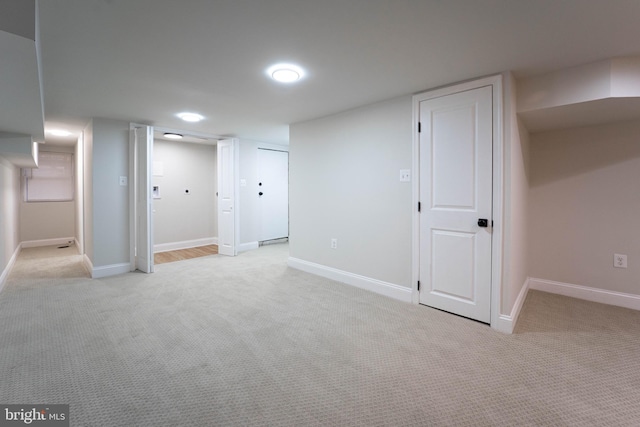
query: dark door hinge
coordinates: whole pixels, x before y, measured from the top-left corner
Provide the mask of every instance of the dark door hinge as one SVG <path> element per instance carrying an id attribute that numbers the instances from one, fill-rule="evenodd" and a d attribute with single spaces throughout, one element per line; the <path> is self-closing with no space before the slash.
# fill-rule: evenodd
<path id="1" fill-rule="evenodd" d="M 421 212 L 421 202 L 418 202 L 418 212 Z"/>
<path id="2" fill-rule="evenodd" d="M 418 131 L 420 134 L 421 130 L 421 122 L 418 122 Z"/>
<path id="3" fill-rule="evenodd" d="M 420 281 L 417 281 L 417 290 L 420 291 Z"/>

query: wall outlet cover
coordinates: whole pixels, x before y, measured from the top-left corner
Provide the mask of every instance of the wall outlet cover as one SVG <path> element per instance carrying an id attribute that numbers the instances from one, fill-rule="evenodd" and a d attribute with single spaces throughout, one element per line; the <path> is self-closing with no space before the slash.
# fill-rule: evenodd
<path id="1" fill-rule="evenodd" d="M 614 254 L 614 267 L 617 268 L 627 268 L 627 255 L 623 254 Z"/>

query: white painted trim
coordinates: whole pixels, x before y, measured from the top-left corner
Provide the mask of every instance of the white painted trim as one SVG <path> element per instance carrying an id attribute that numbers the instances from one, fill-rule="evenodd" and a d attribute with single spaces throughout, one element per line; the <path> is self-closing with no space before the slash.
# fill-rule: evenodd
<path id="1" fill-rule="evenodd" d="M 90 259 L 87 254 L 83 254 L 83 263 L 85 268 L 89 274 L 93 277 L 93 265 Z"/>
<path id="2" fill-rule="evenodd" d="M 68 244 L 72 244 L 76 241 L 75 237 L 68 237 L 66 238 L 57 238 L 37 240 L 25 241 L 22 242 L 21 245 L 22 248 L 27 248 L 48 246 Z"/>
<path id="3" fill-rule="evenodd" d="M 520 291 L 509 316 L 505 314 L 500 314 L 496 323 L 497 324 L 491 326 L 496 330 L 503 333 L 512 334 L 514 330 L 529 289 L 529 278 L 527 278 Z"/>
<path id="4" fill-rule="evenodd" d="M 159 244 L 154 245 L 154 253 L 157 253 L 175 250 L 186 249 L 202 246 L 211 245 L 217 245 L 218 240 L 217 237 L 210 237 L 208 238 L 203 238 L 184 241 L 175 242 Z"/>
<path id="5" fill-rule="evenodd" d="M 492 86 L 493 119 L 493 195 L 492 218 L 493 222 L 492 233 L 492 269 L 491 298 L 491 326 L 495 329 L 499 329 L 502 288 L 502 270 L 504 221 L 503 216 L 504 181 L 503 173 L 504 163 L 503 116 L 504 112 L 503 103 L 503 76 L 499 74 L 440 88 L 436 88 L 413 96 L 413 145 L 412 149 L 414 177 L 419 176 L 419 134 L 417 130 L 419 119 L 419 106 L 421 101 L 487 86 Z M 417 210 L 420 195 L 419 186 L 419 177 L 413 181 L 412 190 L 412 210 L 413 214 L 412 223 L 412 290 L 411 299 L 414 304 L 419 304 L 419 293 L 417 289 L 417 282 L 420 276 L 419 256 L 420 242 L 420 216 Z"/>
<path id="6" fill-rule="evenodd" d="M 94 267 L 90 270 L 91 272 L 91 277 L 95 279 L 107 277 L 130 272 L 130 263 L 121 263 L 98 267 Z"/>
<path id="7" fill-rule="evenodd" d="M 636 310 L 640 310 L 640 295 L 634 294 L 630 294 L 590 287 L 566 283 L 534 278 L 529 278 L 529 288 L 532 289 L 566 296 L 594 302 L 622 307 Z"/>
<path id="8" fill-rule="evenodd" d="M 259 244 L 258 240 L 253 242 L 243 243 L 238 245 L 237 247 L 237 251 L 238 253 L 251 250 L 257 249 L 259 248 Z"/>
<path id="9" fill-rule="evenodd" d="M 2 291 L 7 280 L 22 248 L 22 244 L 18 244 L 12 256 L 3 271 L 0 275 L 0 292 Z"/>
<path id="10" fill-rule="evenodd" d="M 370 291 L 408 303 L 412 302 L 412 289 L 410 288 L 370 278 L 318 264 L 291 257 L 288 257 L 288 266 L 293 268 L 353 286 Z"/>

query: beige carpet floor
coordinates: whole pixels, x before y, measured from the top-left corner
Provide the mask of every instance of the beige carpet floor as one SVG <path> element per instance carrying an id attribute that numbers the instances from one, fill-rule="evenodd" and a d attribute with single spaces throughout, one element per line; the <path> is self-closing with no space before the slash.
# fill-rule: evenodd
<path id="1" fill-rule="evenodd" d="M 0 297 L 0 403 L 70 403 L 72 426 L 624 426 L 640 426 L 640 312 L 532 291 L 528 296 L 514 335 L 503 335 L 484 325 L 423 306 L 407 304 L 286 267 L 287 245 L 270 245 L 232 258 L 216 256 L 159 265 L 155 274 L 132 273 L 99 280 L 88 279 L 73 248 L 49 250 L 60 256 L 46 257 L 46 249 L 23 251 Z"/>

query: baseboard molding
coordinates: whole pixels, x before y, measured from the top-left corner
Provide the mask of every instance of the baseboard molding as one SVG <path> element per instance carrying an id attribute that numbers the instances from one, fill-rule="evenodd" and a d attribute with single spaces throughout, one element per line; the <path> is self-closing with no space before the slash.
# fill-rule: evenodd
<path id="1" fill-rule="evenodd" d="M 529 289 L 530 287 L 530 280 L 528 277 L 520 290 L 510 314 L 499 314 L 497 325 L 492 325 L 493 329 L 503 333 L 512 334 L 514 330 Z"/>
<path id="2" fill-rule="evenodd" d="M 637 310 L 640 310 L 640 295 L 623 293 L 601 289 L 566 283 L 534 278 L 529 278 L 529 288 L 532 289 L 566 296 L 585 300 Z"/>
<path id="3" fill-rule="evenodd" d="M 0 275 L 0 292 L 2 291 L 7 280 L 21 250 L 21 244 L 18 244 L 12 256 L 4 269 Z"/>
<path id="4" fill-rule="evenodd" d="M 184 241 L 175 242 L 159 244 L 154 245 L 154 253 L 166 252 L 168 251 L 186 249 L 202 246 L 211 245 L 218 245 L 218 237 L 211 237 L 209 238 L 203 238 Z"/>
<path id="5" fill-rule="evenodd" d="M 259 247 L 259 242 L 255 241 L 256 242 L 251 242 L 240 244 L 237 247 L 237 251 L 238 253 L 251 250 L 258 249 Z"/>
<path id="6" fill-rule="evenodd" d="M 83 263 L 85 268 L 92 278 L 93 278 L 93 265 L 89 257 L 85 254 L 83 256 Z"/>
<path id="7" fill-rule="evenodd" d="M 288 263 L 289 267 L 293 268 L 323 277 L 350 285 L 396 299 L 405 302 L 411 303 L 412 299 L 412 290 L 409 288 L 340 270 L 314 263 L 291 257 L 288 257 Z"/>
<path id="8" fill-rule="evenodd" d="M 114 264 L 105 266 L 95 267 L 92 266 L 91 270 L 91 278 L 97 279 L 131 272 L 131 267 L 130 263 L 121 263 L 119 264 Z"/>
<path id="9" fill-rule="evenodd" d="M 72 243 L 72 244 L 76 241 L 75 237 L 69 237 L 65 238 L 59 238 L 36 240 L 24 241 L 21 243 L 21 247 L 24 248 L 40 247 L 47 246 L 60 245 Z"/>

